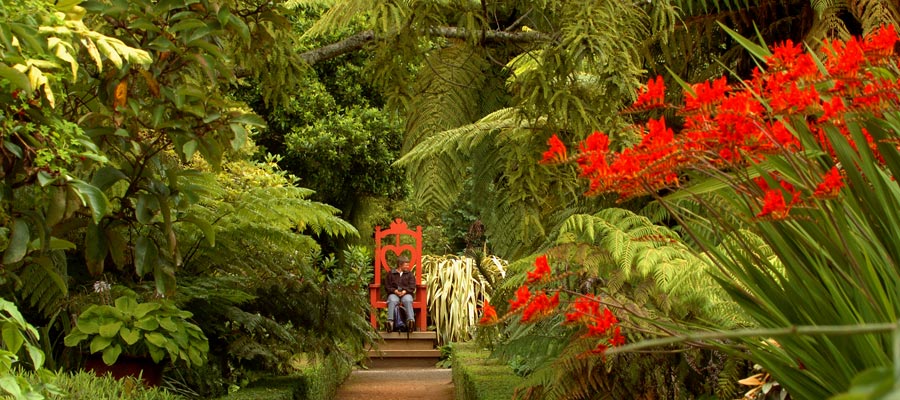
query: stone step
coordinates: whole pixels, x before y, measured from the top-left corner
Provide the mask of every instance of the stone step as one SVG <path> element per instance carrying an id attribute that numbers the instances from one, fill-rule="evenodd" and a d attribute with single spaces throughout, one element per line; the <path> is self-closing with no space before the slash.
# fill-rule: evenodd
<path id="1" fill-rule="evenodd" d="M 437 335 L 436 331 L 420 331 L 412 332 L 408 333 L 408 337 L 406 332 L 390 332 L 380 331 L 379 334 L 383 339 L 388 340 L 397 340 L 401 339 L 406 340 L 407 338 L 412 339 L 426 339 L 435 340 L 437 339 Z"/>
<path id="2" fill-rule="evenodd" d="M 382 358 L 373 357 L 366 360 L 365 364 L 368 369 L 375 370 L 389 370 L 393 369 L 406 370 L 402 372 L 408 372 L 409 369 L 434 369 L 439 358 L 416 358 L 404 357 Z"/>
<path id="3" fill-rule="evenodd" d="M 387 340 L 375 344 L 374 348 L 385 351 L 388 350 L 430 350 L 435 348 L 434 341 L 430 340 L 414 339 L 408 340 Z"/>
<path id="4" fill-rule="evenodd" d="M 439 358 L 441 354 L 441 350 L 435 349 L 422 350 L 416 349 L 394 350 L 384 350 L 370 349 L 367 354 L 371 358 L 395 358 L 400 357 L 413 358 L 417 357 L 426 358 Z"/>

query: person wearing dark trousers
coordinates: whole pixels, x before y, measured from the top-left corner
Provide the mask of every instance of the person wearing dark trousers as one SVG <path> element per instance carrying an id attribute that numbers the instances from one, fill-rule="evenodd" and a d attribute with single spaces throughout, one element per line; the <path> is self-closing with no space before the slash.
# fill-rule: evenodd
<path id="1" fill-rule="evenodd" d="M 410 262 L 408 258 L 402 256 L 397 259 L 397 267 L 391 271 L 387 278 L 386 289 L 388 294 L 387 303 L 388 331 L 402 331 L 407 330 L 411 331 L 415 329 L 415 324 L 412 304 L 414 295 L 416 288 L 416 282 L 414 274 L 410 270 Z M 395 317 L 398 312 L 397 307 L 401 302 L 407 318 L 405 322 L 401 319 L 395 323 Z"/>

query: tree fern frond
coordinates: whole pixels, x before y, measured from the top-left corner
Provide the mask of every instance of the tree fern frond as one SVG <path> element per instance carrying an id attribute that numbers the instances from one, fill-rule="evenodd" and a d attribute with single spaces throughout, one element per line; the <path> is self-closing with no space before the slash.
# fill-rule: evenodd
<path id="1" fill-rule="evenodd" d="M 516 126 L 521 126 L 515 109 L 505 108 L 493 112 L 482 118 L 476 122 L 433 134 L 419 143 L 402 157 L 395 162 L 397 165 L 404 166 L 412 162 L 422 160 L 449 151 L 456 151 L 467 155 L 477 146 L 489 137 L 490 133 L 496 130 L 504 130 Z"/>
<path id="2" fill-rule="evenodd" d="M 51 317 L 60 310 L 60 305 L 68 295 L 68 287 L 65 281 L 67 279 L 65 254 L 61 251 L 52 251 L 46 256 L 41 257 L 21 271 L 19 278 L 22 283 L 21 292 L 23 299 L 27 300 L 31 306 L 36 308 L 44 317 Z"/>
<path id="3" fill-rule="evenodd" d="M 321 35 L 325 35 L 342 29 L 346 27 L 356 18 L 360 15 L 371 11 L 372 3 L 367 0 L 351 0 L 337 2 L 330 8 L 304 33 L 302 38 L 307 38 Z M 306 2 L 298 2 L 299 5 Z"/>
<path id="4" fill-rule="evenodd" d="M 861 22 L 864 34 L 868 34 L 880 26 L 889 25 L 900 26 L 900 6 L 896 1 L 888 0 L 847 0 L 850 10 L 857 19 Z"/>

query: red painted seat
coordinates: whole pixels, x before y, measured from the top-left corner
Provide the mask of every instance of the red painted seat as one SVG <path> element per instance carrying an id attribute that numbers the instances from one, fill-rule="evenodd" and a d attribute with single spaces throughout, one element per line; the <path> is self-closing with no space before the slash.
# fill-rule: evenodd
<path id="1" fill-rule="evenodd" d="M 388 259 L 387 255 L 392 253 L 396 256 L 405 255 L 409 257 L 411 270 L 415 271 L 416 287 L 413 304 L 417 329 L 419 331 L 425 331 L 427 327 L 427 292 L 426 287 L 422 282 L 422 259 L 421 255 L 422 243 L 422 226 L 417 226 L 415 231 L 411 230 L 404 221 L 398 218 L 390 224 L 390 229 L 382 230 L 380 226 L 376 226 L 374 262 L 375 266 L 374 283 L 369 285 L 370 303 L 372 307 L 370 314 L 370 322 L 374 328 L 378 330 L 377 310 L 387 307 L 386 295 L 382 292 L 382 274 L 390 273 L 391 269 L 396 266 L 396 257 Z"/>

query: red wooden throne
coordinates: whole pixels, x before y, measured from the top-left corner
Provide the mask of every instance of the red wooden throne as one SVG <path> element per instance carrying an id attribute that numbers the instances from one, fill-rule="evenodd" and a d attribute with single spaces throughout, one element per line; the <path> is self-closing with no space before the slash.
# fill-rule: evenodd
<path id="1" fill-rule="evenodd" d="M 417 226 L 415 231 L 411 230 L 404 221 L 397 217 L 390 225 L 389 229 L 382 230 L 380 225 L 375 227 L 375 245 L 374 262 L 375 266 L 374 281 L 369 287 L 370 303 L 372 307 L 370 314 L 370 322 L 377 331 L 378 327 L 377 313 L 378 309 L 387 307 L 386 294 L 382 293 L 382 274 L 390 273 L 391 269 L 396 267 L 396 258 L 402 255 L 409 257 L 411 270 L 415 271 L 416 288 L 413 304 L 417 331 L 425 331 L 427 327 L 427 288 L 422 282 L 422 259 L 421 255 L 422 243 L 422 226 Z M 389 253 L 393 253 L 393 257 L 387 258 Z"/>

